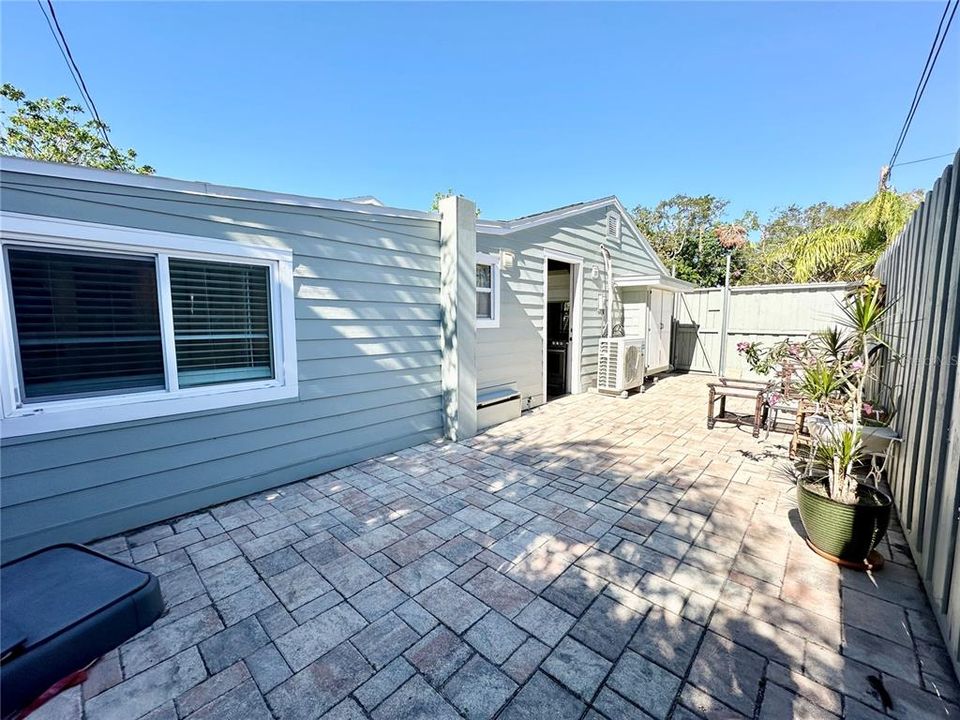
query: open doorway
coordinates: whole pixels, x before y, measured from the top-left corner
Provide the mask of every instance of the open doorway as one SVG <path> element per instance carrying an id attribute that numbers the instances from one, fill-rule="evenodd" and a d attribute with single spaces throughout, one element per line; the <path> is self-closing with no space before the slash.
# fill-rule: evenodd
<path id="1" fill-rule="evenodd" d="M 545 264 L 545 371 L 546 397 L 548 401 L 579 390 L 579 358 L 577 290 L 579 282 L 579 264 L 548 257 Z"/>

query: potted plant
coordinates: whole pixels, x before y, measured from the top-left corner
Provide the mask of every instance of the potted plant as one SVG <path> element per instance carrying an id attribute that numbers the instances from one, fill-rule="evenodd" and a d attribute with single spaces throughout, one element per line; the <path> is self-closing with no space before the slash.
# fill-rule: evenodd
<path id="1" fill-rule="evenodd" d="M 876 566 L 882 559 L 873 550 L 886 533 L 891 511 L 892 499 L 877 486 L 878 474 L 871 463 L 871 472 L 862 473 L 867 457 L 886 450 L 892 438 L 889 429 L 876 425 L 865 426 L 865 419 L 880 416 L 871 403 L 865 402 L 865 391 L 874 357 L 879 349 L 886 346 L 880 330 L 888 308 L 884 304 L 882 286 L 876 281 L 867 281 L 842 306 L 842 330 L 834 330 L 828 335 L 829 348 L 804 369 L 798 392 L 817 409 L 814 416 L 809 419 L 813 448 L 803 476 L 798 482 L 798 502 L 801 519 L 812 547 L 821 554 L 845 565 L 867 568 Z"/>

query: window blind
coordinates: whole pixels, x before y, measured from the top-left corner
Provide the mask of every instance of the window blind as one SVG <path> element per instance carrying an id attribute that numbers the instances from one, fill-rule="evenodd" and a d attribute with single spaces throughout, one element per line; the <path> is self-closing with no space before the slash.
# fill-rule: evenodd
<path id="1" fill-rule="evenodd" d="M 271 347 L 269 269 L 264 266 L 170 258 L 169 268 L 179 386 L 184 387 L 274 378 Z"/>
<path id="2" fill-rule="evenodd" d="M 477 291 L 476 295 L 477 303 L 477 317 L 483 319 L 492 319 L 492 307 L 493 269 L 491 265 L 478 263 L 476 266 L 476 283 Z"/>
<path id="3" fill-rule="evenodd" d="M 25 400 L 63 398 L 160 389 L 165 387 L 155 262 L 154 258 L 70 253 L 9 248 L 8 256 L 21 375 L 21 390 Z"/>

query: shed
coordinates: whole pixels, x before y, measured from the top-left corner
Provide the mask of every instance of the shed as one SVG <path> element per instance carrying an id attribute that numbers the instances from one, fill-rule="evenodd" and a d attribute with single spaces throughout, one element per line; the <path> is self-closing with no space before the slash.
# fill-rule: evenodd
<path id="1" fill-rule="evenodd" d="M 608 249 L 612 266 L 612 334 L 644 339 L 647 349 L 644 375 L 654 375 L 671 369 L 670 356 L 674 293 L 693 288 L 690 284 L 673 278 L 616 196 L 609 196 L 507 221 L 477 220 L 477 397 L 519 395 L 521 409 L 533 408 L 557 396 L 582 392 L 597 386 L 599 340 L 607 334 L 607 279 L 601 247 Z M 490 424 L 479 418 L 481 426 Z"/>

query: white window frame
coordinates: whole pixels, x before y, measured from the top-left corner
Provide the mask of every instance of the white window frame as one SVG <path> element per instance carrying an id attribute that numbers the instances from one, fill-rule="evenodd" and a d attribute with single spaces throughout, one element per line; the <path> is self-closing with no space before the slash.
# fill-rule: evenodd
<path id="1" fill-rule="evenodd" d="M 499 255 L 478 252 L 476 255 L 476 265 L 489 265 L 491 268 L 491 318 L 486 318 L 476 317 L 476 327 L 479 329 L 500 327 L 500 259 Z M 481 292 L 478 288 L 476 292 Z"/>
<path id="2" fill-rule="evenodd" d="M 0 377 L 0 435 L 10 437 L 104 425 L 298 397 L 293 272 L 293 254 L 291 250 L 206 238 L 0 211 L 0 332 L 3 367 Z M 167 388 L 160 390 L 78 398 L 25 402 L 21 400 L 13 312 L 13 301 L 5 250 L 9 247 L 98 252 L 117 254 L 151 255 L 156 259 L 160 317 Z M 274 375 L 272 379 L 182 388 L 178 386 L 172 305 L 170 297 L 168 260 L 172 257 L 268 266 L 271 297 L 271 340 Z"/>

